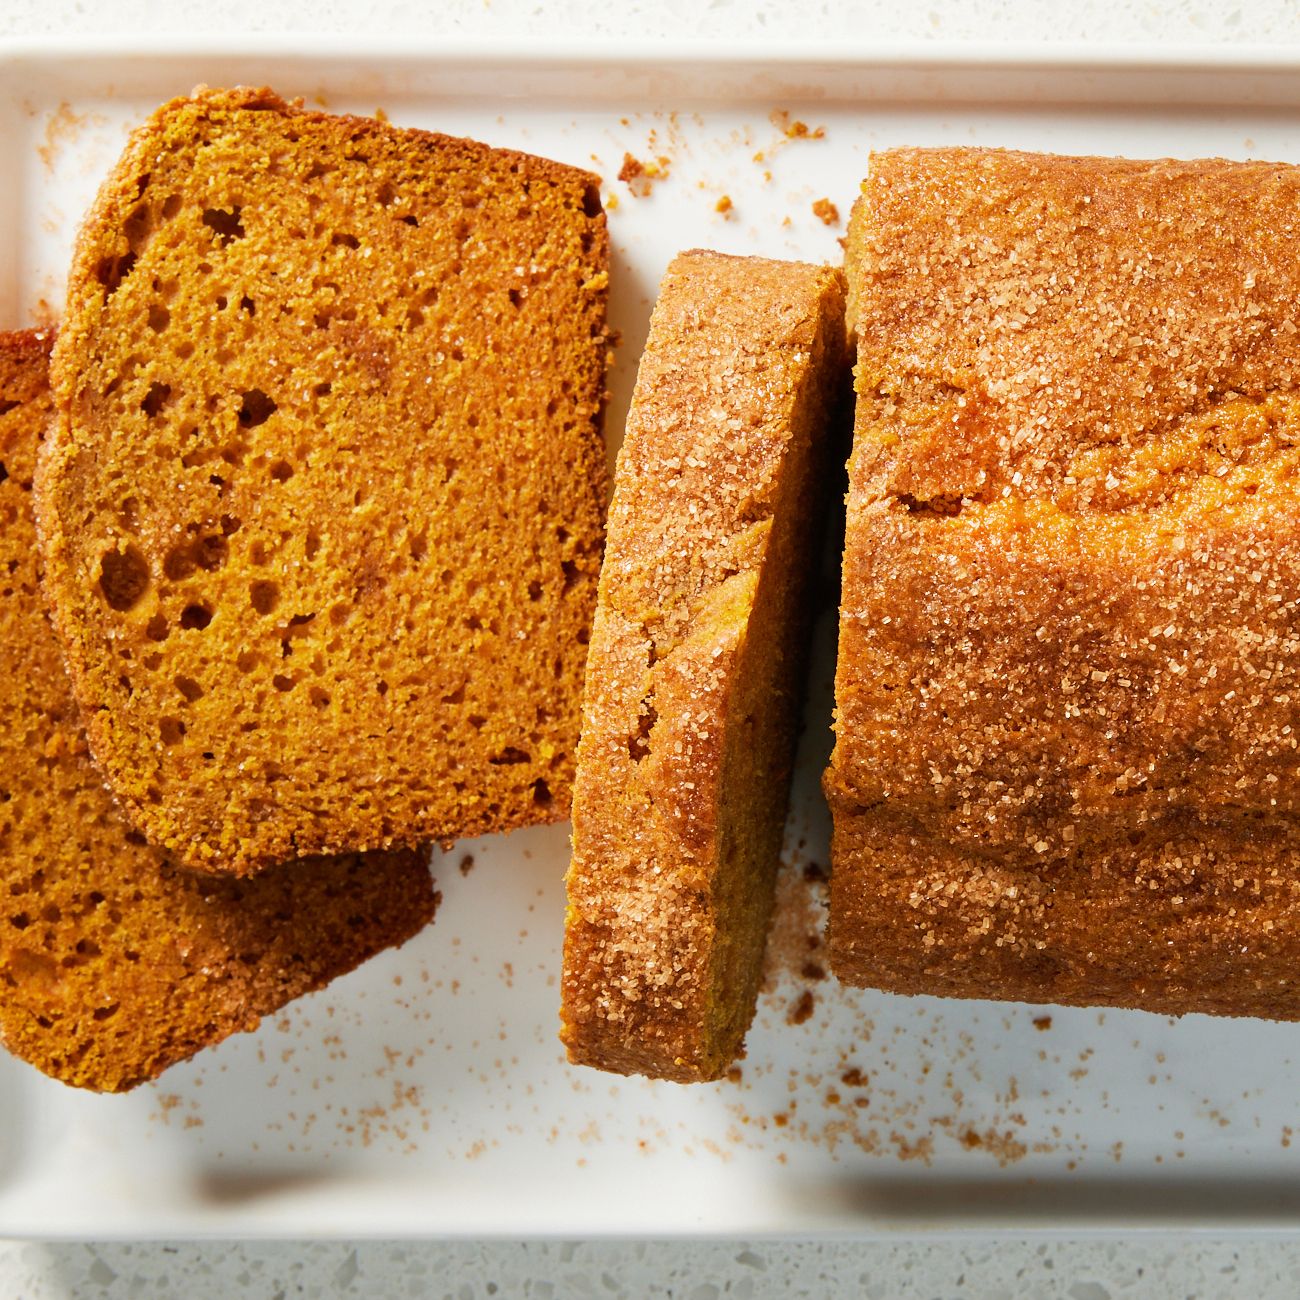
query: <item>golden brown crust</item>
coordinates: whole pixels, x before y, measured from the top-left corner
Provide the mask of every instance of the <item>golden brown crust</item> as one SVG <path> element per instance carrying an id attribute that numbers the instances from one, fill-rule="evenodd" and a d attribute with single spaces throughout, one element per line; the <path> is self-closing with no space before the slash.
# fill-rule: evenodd
<path id="1" fill-rule="evenodd" d="M 786 803 L 806 609 L 805 588 L 825 478 L 828 411 L 845 376 L 842 281 L 834 269 L 691 251 L 674 260 L 660 288 L 619 461 L 588 672 L 574 809 L 574 857 L 569 873 L 563 989 L 563 1037 L 574 1062 L 682 1081 L 717 1078 L 739 1050 L 754 1009 Z"/>
<path id="2" fill-rule="evenodd" d="M 40 473 L 38 506 L 50 597 L 96 757 L 129 815 L 149 837 L 195 867 L 245 874 L 291 856 L 418 843 L 557 819 L 567 812 L 580 716 L 581 681 L 602 542 L 606 466 L 599 428 L 604 386 L 608 241 L 595 178 L 581 170 L 464 140 L 298 109 L 265 90 L 208 91 L 164 105 L 134 136 L 81 231 L 53 373 L 58 421 Z"/>
<path id="3" fill-rule="evenodd" d="M 831 943 L 840 978 L 900 991 L 1292 1017 L 1300 1014 L 1292 973 L 1300 922 L 1300 622 L 1294 597 L 1300 577 L 1300 366 L 1295 305 L 1300 294 L 1300 170 L 1280 165 L 1096 159 L 953 150 L 892 152 L 875 157 L 851 226 L 849 262 L 859 335 L 857 426 L 851 472 L 837 688 L 837 744 L 825 784 L 835 812 Z"/>
<path id="4" fill-rule="evenodd" d="M 425 861 L 407 852 L 294 864 L 245 883 L 188 874 L 166 861 L 121 821 L 88 758 L 74 703 L 38 589 L 31 488 L 38 443 L 50 413 L 46 335 L 0 333 L 0 897 L 0 1041 L 14 1053 L 66 1083 L 102 1091 L 124 1091 L 233 1032 L 255 1028 L 259 1018 L 351 969 L 376 952 L 410 937 L 432 918 L 436 901 Z"/>

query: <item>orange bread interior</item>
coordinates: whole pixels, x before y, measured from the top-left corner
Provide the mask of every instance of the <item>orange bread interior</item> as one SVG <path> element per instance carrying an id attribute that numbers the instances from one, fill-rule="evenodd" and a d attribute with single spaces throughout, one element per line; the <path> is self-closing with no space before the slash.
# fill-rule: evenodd
<path id="1" fill-rule="evenodd" d="M 31 491 L 38 444 L 50 415 L 47 336 L 0 333 L 0 783 L 0 1042 L 12 1052 L 65 1083 L 110 1093 L 130 1088 L 284 1005 L 416 933 L 433 918 L 436 900 L 426 861 L 409 851 L 296 863 L 245 882 L 186 872 L 167 860 L 119 817 L 91 760 L 39 589 Z"/>
<path id="2" fill-rule="evenodd" d="M 554 820 L 567 815 L 580 719 L 581 684 L 603 538 L 605 471 L 599 424 L 606 359 L 607 236 L 594 176 L 574 168 L 469 141 L 294 108 L 268 91 L 208 91 L 167 104 L 136 131 L 80 232 L 53 370 L 56 419 L 37 483 L 48 592 L 96 759 L 129 818 L 153 841 L 196 868 L 246 875 L 289 857 L 414 844 Z"/>

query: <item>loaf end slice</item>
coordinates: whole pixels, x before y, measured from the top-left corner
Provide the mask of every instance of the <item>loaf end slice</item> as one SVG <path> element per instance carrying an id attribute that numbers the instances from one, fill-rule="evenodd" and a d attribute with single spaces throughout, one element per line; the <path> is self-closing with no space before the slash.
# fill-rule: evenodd
<path id="1" fill-rule="evenodd" d="M 49 338 L 35 333 L 0 333 L 0 769 L 0 990 L 0 1040 L 11 1052 L 65 1083 L 105 1092 L 125 1091 L 236 1031 L 255 1028 L 260 1018 L 412 936 L 433 918 L 436 900 L 425 859 L 409 851 L 299 862 L 244 883 L 183 871 L 147 845 L 119 816 L 90 761 L 76 708 L 39 590 L 31 493 L 37 447 L 51 413 L 47 379 Z"/>
<path id="2" fill-rule="evenodd" d="M 193 867 L 244 875 L 295 856 L 405 846 L 562 819 L 568 811 L 581 707 L 581 683 L 603 539 L 605 460 L 600 428 L 606 358 L 607 235 L 595 177 L 586 171 L 470 141 L 300 109 L 265 91 L 208 91 L 164 105 L 133 137 L 82 227 L 52 372 L 56 418 L 38 478 L 38 507 L 49 597 L 95 757 L 129 817 L 150 839 Z"/>
<path id="3" fill-rule="evenodd" d="M 847 379 L 842 279 L 835 269 L 696 251 L 675 258 L 661 285 L 618 463 L 607 552 L 587 674 L 584 729 L 579 751 L 563 972 L 562 1036 L 573 1062 L 684 1082 L 718 1078 L 739 1052 L 755 1008 L 787 801 L 819 519 L 828 488 L 829 419 Z"/>

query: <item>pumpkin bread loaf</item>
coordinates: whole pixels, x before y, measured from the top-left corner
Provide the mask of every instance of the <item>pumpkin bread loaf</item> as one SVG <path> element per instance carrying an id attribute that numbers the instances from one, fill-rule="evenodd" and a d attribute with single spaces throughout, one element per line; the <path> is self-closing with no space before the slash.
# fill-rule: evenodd
<path id="1" fill-rule="evenodd" d="M 47 384 L 48 338 L 27 334 L 0 334 L 0 745 L 0 888 L 5 900 L 0 931 L 0 1042 L 17 1055 L 67 1083 L 102 1091 L 123 1091 L 224 1038 L 417 932 L 433 917 L 436 900 L 425 860 L 407 851 L 297 863 L 245 882 L 185 872 L 167 861 L 119 818 L 88 756 L 70 689 L 38 590 L 31 488 L 38 443 L 51 411 Z"/>
<path id="2" fill-rule="evenodd" d="M 1300 168 L 1271 164 L 1062 158 L 979 150 L 902 151 L 875 156 L 850 226 L 849 275 L 859 337 L 856 434 L 851 464 L 837 685 L 837 740 L 825 786 L 835 813 L 830 946 L 841 980 L 902 992 L 1300 1019 L 1300 319 Z"/>
<path id="3" fill-rule="evenodd" d="M 787 801 L 819 517 L 828 483 L 829 415 L 847 384 L 842 279 L 837 269 L 697 252 L 679 255 L 661 284 L 618 463 L 608 546 L 589 661 L 575 800 L 563 977 L 563 1037 L 573 1062 L 685 1082 L 718 1078 L 739 1052 L 755 1008 Z"/>
<path id="4" fill-rule="evenodd" d="M 38 508 L 49 597 L 95 757 L 132 822 L 190 866 L 243 875 L 295 856 L 415 844 L 559 819 L 567 815 L 580 719 L 581 682 L 603 539 L 605 460 L 599 428 L 606 361 L 607 236 L 595 177 L 578 169 L 460 139 L 302 110 L 265 91 L 205 91 L 167 104 L 136 132 L 82 227 L 52 370 L 56 418 L 38 476 Z"/>

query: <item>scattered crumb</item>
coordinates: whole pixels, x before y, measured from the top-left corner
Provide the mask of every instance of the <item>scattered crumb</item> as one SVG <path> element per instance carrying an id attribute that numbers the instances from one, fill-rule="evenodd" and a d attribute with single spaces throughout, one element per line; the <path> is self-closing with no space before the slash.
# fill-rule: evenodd
<path id="1" fill-rule="evenodd" d="M 795 864 L 783 867 L 778 876 L 773 919 L 766 950 L 763 987 L 768 992 L 774 991 L 784 975 L 800 975 L 823 945 L 821 932 L 825 916 L 825 878 L 808 874 L 808 865 L 801 869 Z"/>
<path id="2" fill-rule="evenodd" d="M 733 209 L 733 202 L 729 195 L 724 194 L 716 201 L 715 208 L 716 212 L 725 216 L 729 216 Z"/>
<path id="3" fill-rule="evenodd" d="M 827 226 L 834 226 L 840 223 L 840 214 L 838 208 L 829 198 L 824 197 L 813 202 L 811 206 L 813 214 Z"/>
<path id="4" fill-rule="evenodd" d="M 918 1160 L 928 1165 L 933 1155 L 933 1138 L 928 1136 L 923 1137 L 914 1141 L 908 1139 L 902 1134 L 895 1132 L 890 1135 L 890 1140 L 894 1146 L 897 1158 L 901 1161 Z"/>
<path id="5" fill-rule="evenodd" d="M 463 876 L 468 876 L 472 870 L 475 864 L 474 855 L 466 853 L 463 857 L 459 865 L 460 874 Z"/>
<path id="6" fill-rule="evenodd" d="M 1051 1030 L 1053 1022 L 1051 1015 L 1042 1015 L 1044 1016 L 1035 1017 L 1032 1022 L 1035 1029 L 1041 1032 Z"/>
<path id="7" fill-rule="evenodd" d="M 815 1009 L 815 999 L 811 990 L 805 989 L 789 1010 L 786 1018 L 788 1023 L 792 1025 L 800 1025 L 810 1019 Z"/>
<path id="8" fill-rule="evenodd" d="M 653 182 L 667 179 L 670 171 L 670 159 L 662 155 L 644 162 L 625 151 L 623 162 L 618 174 L 618 179 L 626 184 L 633 196 L 641 198 L 646 197 L 650 194 Z"/>
<path id="9" fill-rule="evenodd" d="M 769 122 L 789 140 L 802 139 L 818 140 L 824 138 L 826 130 L 822 127 L 810 128 L 804 121 L 792 119 L 786 110 L 774 110 L 769 116 Z"/>
<path id="10" fill-rule="evenodd" d="M 87 127 L 103 125 L 106 119 L 98 113 L 76 113 L 66 100 L 49 116 L 46 126 L 44 140 L 37 151 L 47 172 L 52 173 L 56 165 L 62 148 L 75 140 L 80 132 Z"/>
<path id="11" fill-rule="evenodd" d="M 1009 1130 L 1001 1132 L 991 1128 L 981 1134 L 972 1129 L 967 1130 L 962 1137 L 962 1144 L 967 1150 L 981 1149 L 992 1155 L 1002 1168 L 1024 1158 L 1028 1153 L 1029 1148 Z"/>

